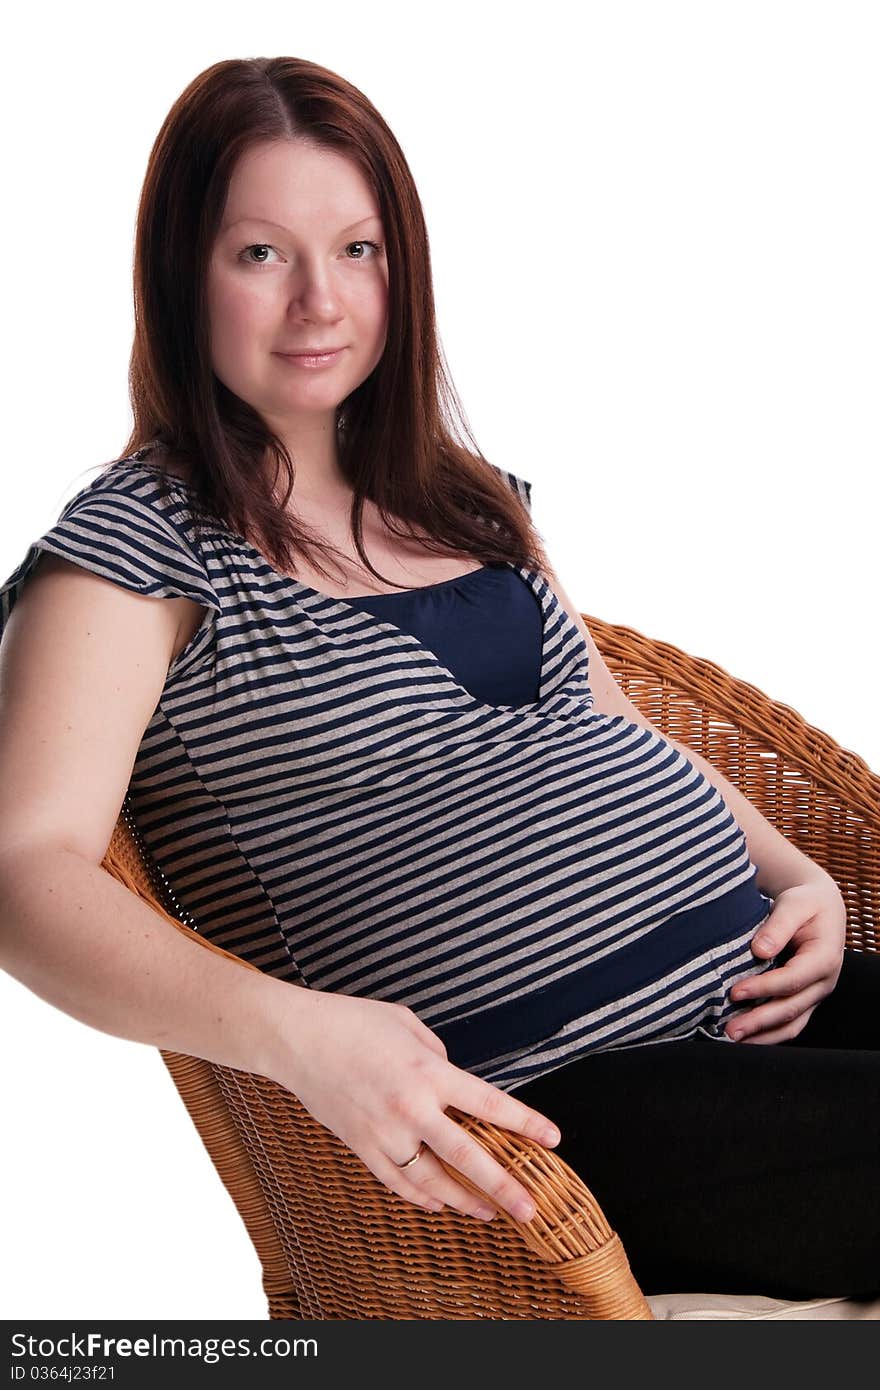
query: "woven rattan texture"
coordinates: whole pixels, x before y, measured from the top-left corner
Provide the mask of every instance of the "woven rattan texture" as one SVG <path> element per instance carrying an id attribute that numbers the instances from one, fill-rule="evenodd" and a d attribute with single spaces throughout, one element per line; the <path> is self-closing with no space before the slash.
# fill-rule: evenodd
<path id="1" fill-rule="evenodd" d="M 259 1255 L 270 1319 L 652 1319 L 651 1311 L 630 1272 L 623 1247 L 582 1178 L 543 1146 L 454 1109 L 449 1112 L 529 1189 L 538 1210 L 530 1223 L 519 1223 L 500 1211 L 490 1224 L 447 1210 L 430 1214 L 390 1192 L 341 1141 L 311 1116 L 290 1091 L 271 1080 L 163 1050 L 161 1056 Z M 848 904 L 848 943 L 858 949 L 878 950 L 878 845 L 880 841 L 880 780 L 857 755 L 841 748 L 791 710 L 713 664 L 627 628 L 584 615 L 598 648 L 630 701 L 663 732 L 708 758 L 794 843 L 834 876 Z M 126 803 L 103 866 L 193 941 L 249 970 L 255 968 L 200 936 L 192 923 L 183 921 L 173 893 L 146 850 Z"/>

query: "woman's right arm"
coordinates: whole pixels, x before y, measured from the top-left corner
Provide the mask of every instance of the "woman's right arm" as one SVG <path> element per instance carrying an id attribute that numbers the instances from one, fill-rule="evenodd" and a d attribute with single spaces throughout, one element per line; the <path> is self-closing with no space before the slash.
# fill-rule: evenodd
<path id="1" fill-rule="evenodd" d="M 58 557 L 43 554 L 15 603 L 0 645 L 0 966 L 44 1000 L 94 1029 L 267 1077 L 290 1089 L 313 1115 L 346 1143 L 393 1192 L 429 1209 L 446 1204 L 475 1215 L 479 1202 L 435 1160 L 438 1153 L 514 1216 L 526 1190 L 444 1111 L 452 1106 L 543 1142 L 544 1117 L 510 1095 L 448 1062 L 442 1042 L 411 1010 L 395 1004 L 298 987 L 203 950 L 101 867 L 125 796 L 139 745 L 162 691 L 187 602 L 138 595 Z M 398 1168 L 424 1138 L 430 1150 L 410 1169 Z"/>

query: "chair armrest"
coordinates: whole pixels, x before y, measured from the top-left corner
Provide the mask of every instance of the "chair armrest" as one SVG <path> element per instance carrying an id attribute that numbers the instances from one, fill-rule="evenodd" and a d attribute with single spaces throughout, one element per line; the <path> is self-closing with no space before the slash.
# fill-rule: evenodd
<path id="1" fill-rule="evenodd" d="M 597 1199 L 578 1175 L 563 1159 L 537 1142 L 452 1107 L 446 1112 L 476 1139 L 497 1162 L 514 1174 L 536 1203 L 535 1217 L 522 1223 L 500 1208 L 492 1222 L 502 1221 L 518 1232 L 527 1247 L 551 1267 L 561 1283 L 587 1301 L 591 1319 L 653 1320 L 653 1314 L 633 1276 L 621 1240 L 611 1228 Z M 438 1160 L 458 1183 L 485 1199 L 488 1195 L 457 1170 Z"/>

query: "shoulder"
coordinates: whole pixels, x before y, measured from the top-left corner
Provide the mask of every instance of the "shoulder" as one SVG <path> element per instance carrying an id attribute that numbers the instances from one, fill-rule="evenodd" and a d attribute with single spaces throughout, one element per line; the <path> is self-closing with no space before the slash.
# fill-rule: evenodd
<path id="1" fill-rule="evenodd" d="M 159 484 L 163 471 L 156 460 L 142 451 L 95 466 L 95 475 L 74 494 L 65 505 L 64 511 L 74 508 L 105 494 L 126 495 L 150 502 L 162 495 Z M 164 471 L 171 475 L 172 482 L 182 480 L 176 472 L 166 467 Z"/>
<path id="2" fill-rule="evenodd" d="M 96 527 L 100 532 L 115 525 L 121 534 L 145 543 L 158 539 L 166 546 L 195 554 L 197 549 L 191 496 L 175 472 L 167 470 L 167 480 L 154 463 L 137 453 L 103 465 L 99 473 L 66 502 L 60 514 L 59 524 L 67 521 Z"/>
<path id="3" fill-rule="evenodd" d="M 54 555 L 62 564 L 40 562 L 40 573 L 69 588 L 76 570 L 89 571 L 95 577 L 148 598 L 185 599 L 220 613 L 222 604 L 208 569 L 186 497 L 178 488 L 166 494 L 155 474 L 133 456 L 101 466 L 101 472 L 66 502 L 53 525 L 29 545 L 18 566 L 0 586 L 0 639 L 14 606 L 41 556 Z M 186 602 L 173 605 L 179 615 L 191 611 Z M 82 593 L 84 581 L 79 577 L 76 590 Z"/>

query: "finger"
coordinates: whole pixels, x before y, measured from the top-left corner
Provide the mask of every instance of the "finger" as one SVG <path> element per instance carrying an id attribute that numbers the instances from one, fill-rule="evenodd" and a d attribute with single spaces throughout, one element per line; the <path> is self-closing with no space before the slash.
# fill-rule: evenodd
<path id="1" fill-rule="evenodd" d="M 779 938 L 784 934 L 780 932 L 778 922 L 774 931 L 761 930 L 752 938 L 751 945 L 753 951 L 759 952 L 761 956 L 773 956 L 787 943 Z"/>
<path id="2" fill-rule="evenodd" d="M 487 1197 L 519 1221 L 529 1221 L 535 1212 L 535 1204 L 527 1190 L 454 1118 L 443 1110 L 412 1116 L 416 1132 L 423 1136 L 434 1161 L 421 1159 L 403 1178 L 405 1191 L 408 1178 L 421 1203 L 427 1193 L 465 1213 L 488 1218 L 495 1214 L 494 1207 L 485 1205 Z M 502 1128 L 521 1133 L 550 1148 L 561 1140 L 560 1132 L 549 1118 L 499 1088 L 449 1063 L 448 1071 L 453 1081 L 445 1107 L 474 1115 Z M 476 1194 L 466 1185 L 455 1180 L 458 1174 L 467 1179 L 480 1191 Z M 393 1179 L 387 1184 L 399 1191 Z"/>
<path id="3" fill-rule="evenodd" d="M 535 1203 L 527 1189 L 483 1147 L 479 1141 L 459 1124 L 447 1116 L 441 1116 L 432 1128 L 428 1141 L 434 1153 L 452 1169 L 452 1176 L 462 1175 L 485 1197 L 516 1220 L 522 1222 L 530 1220 L 535 1215 Z"/>
<path id="4" fill-rule="evenodd" d="M 725 1030 L 728 1036 L 738 1042 L 760 1034 L 766 1038 L 769 1030 L 784 1028 L 798 1020 L 806 1013 L 808 1017 L 823 995 L 814 988 L 781 1001 L 765 1004 L 743 1012 L 730 1021 Z"/>
<path id="5" fill-rule="evenodd" d="M 787 1026 L 745 1037 L 740 1041 L 745 1045 L 776 1044 L 792 1040 L 801 1032 L 806 1025 L 813 1010 L 807 1011 L 795 1021 Z"/>
<path id="6" fill-rule="evenodd" d="M 381 1154 L 373 1170 L 391 1190 L 426 1210 L 437 1212 L 448 1206 L 466 1215 L 489 1221 L 495 1214 L 495 1208 L 483 1198 L 474 1194 L 450 1177 L 430 1148 L 426 1147 L 416 1163 L 409 1169 L 403 1170 L 392 1160 Z"/>
<path id="7" fill-rule="evenodd" d="M 485 1120 L 499 1127 L 523 1134 L 547 1147 L 552 1147 L 560 1142 L 561 1136 L 558 1126 L 547 1116 L 496 1086 L 449 1062 L 438 1074 L 441 1082 L 446 1084 L 447 1099 L 440 1102 L 443 1112 L 450 1107 Z M 437 1113 L 424 1112 L 420 1114 L 411 1113 L 409 1118 L 414 1121 L 418 1131 L 426 1135 L 426 1126 Z"/>
<path id="8" fill-rule="evenodd" d="M 824 973 L 817 962 L 811 969 L 808 962 L 806 968 L 803 961 L 792 960 L 785 965 L 747 978 L 736 983 L 729 992 L 730 998 L 736 1002 L 748 1001 L 754 998 L 760 998 L 780 996 L 792 996 L 808 988 L 819 981 Z"/>
<path id="9" fill-rule="evenodd" d="M 550 1148 L 559 1142 L 561 1135 L 558 1127 L 548 1116 L 524 1103 L 511 1094 L 469 1072 L 456 1068 L 454 1093 L 450 1095 L 450 1102 L 455 1108 L 485 1120 L 493 1125 L 522 1134 Z"/>

